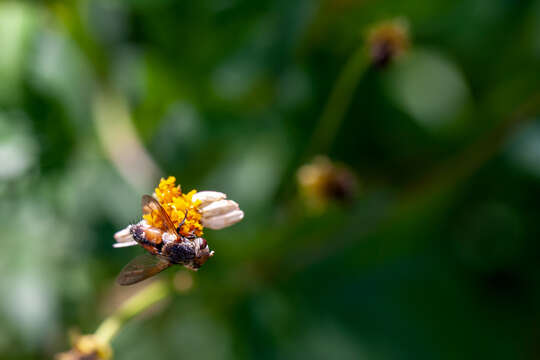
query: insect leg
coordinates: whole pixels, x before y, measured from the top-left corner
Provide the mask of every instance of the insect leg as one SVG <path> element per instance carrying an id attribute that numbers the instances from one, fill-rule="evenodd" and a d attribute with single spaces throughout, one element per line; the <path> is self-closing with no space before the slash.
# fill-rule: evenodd
<path id="1" fill-rule="evenodd" d="M 184 217 L 182 221 L 178 226 L 177 228 L 177 232 L 180 233 L 180 230 L 181 228 L 184 224 L 186 220 L 188 212 L 187 208 L 185 211 Z"/>

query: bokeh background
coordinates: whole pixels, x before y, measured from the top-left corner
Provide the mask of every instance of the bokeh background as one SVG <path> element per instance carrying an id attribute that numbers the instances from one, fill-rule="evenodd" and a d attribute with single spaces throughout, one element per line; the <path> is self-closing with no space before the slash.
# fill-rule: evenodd
<path id="1" fill-rule="evenodd" d="M 537 359 L 540 355 L 540 1 L 480 0 L 453 1 L 431 0 L 386 1 L 360 0 L 215 0 L 183 1 L 161 0 L 0 2 L 0 357 L 4 359 L 48 359 L 70 347 L 68 332 L 73 329 L 90 334 L 136 287 L 120 288 L 113 281 L 124 264 L 143 251 L 139 248 L 112 249 L 113 233 L 140 218 L 140 195 L 151 192 L 162 176 L 175 175 L 185 190 L 219 190 L 239 202 L 246 215 L 243 222 L 225 230 L 204 233 L 216 255 L 196 274 L 176 267 L 159 275 L 175 284 L 175 294 L 158 307 L 128 323 L 112 342 L 116 359 L 511 359 Z M 398 17 L 409 25 L 411 39 L 407 52 L 384 68 L 367 65 L 352 79 L 344 114 L 335 121 L 336 131 L 315 136 L 330 95 L 352 56 L 365 46 L 365 36 L 373 24 Z M 297 170 L 316 155 L 324 155 L 357 177 L 356 191 L 344 203 L 331 199 L 314 209 L 298 187 Z"/>

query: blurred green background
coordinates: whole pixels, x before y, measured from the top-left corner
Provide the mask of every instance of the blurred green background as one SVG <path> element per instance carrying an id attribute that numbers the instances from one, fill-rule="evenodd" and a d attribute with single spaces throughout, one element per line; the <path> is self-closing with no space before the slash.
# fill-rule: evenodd
<path id="1" fill-rule="evenodd" d="M 383 1 L 355 0 L 217 0 L 181 1 L 165 0 L 85 1 L 0 2 L 0 331 L 1 359 L 48 359 L 69 348 L 69 329 L 90 333 L 135 289 L 115 286 L 115 277 L 126 262 L 143 251 L 139 248 L 112 249 L 114 232 L 141 218 L 140 195 L 151 192 L 162 176 L 175 175 L 185 190 L 218 190 L 239 202 L 246 215 L 243 222 L 225 230 L 204 232 L 210 246 L 217 254 L 196 274 L 177 267 L 159 275 L 177 283 L 175 295 L 157 309 L 128 323 L 112 342 L 116 359 L 502 359 L 537 359 L 540 355 L 540 1 L 484 0 L 451 1 L 433 0 Z M 309 145 L 335 83 L 353 54 L 364 46 L 365 34 L 373 24 L 400 16 L 409 22 L 412 43 L 406 54 L 385 68 L 368 67 L 353 83 L 351 101 L 328 148 Z M 332 201 L 313 212 L 299 194 L 296 175 L 298 167 L 320 152 L 353 171 L 360 189 L 347 204 Z"/>

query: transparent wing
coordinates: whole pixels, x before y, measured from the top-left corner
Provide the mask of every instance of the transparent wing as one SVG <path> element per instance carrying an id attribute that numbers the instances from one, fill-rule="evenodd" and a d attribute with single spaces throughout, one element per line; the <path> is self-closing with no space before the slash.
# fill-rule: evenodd
<path id="1" fill-rule="evenodd" d="M 169 261 L 161 257 L 146 253 L 139 256 L 130 261 L 121 271 L 117 278 L 117 283 L 121 285 L 130 285 L 146 279 L 159 273 L 172 265 Z"/>
<path id="2" fill-rule="evenodd" d="M 174 225 L 170 218 L 166 212 L 156 199 L 149 195 L 142 195 L 142 210 L 144 215 L 149 214 L 153 212 L 153 211 L 157 211 L 163 223 L 166 228 L 165 230 L 171 233 L 176 234 L 176 230 Z"/>

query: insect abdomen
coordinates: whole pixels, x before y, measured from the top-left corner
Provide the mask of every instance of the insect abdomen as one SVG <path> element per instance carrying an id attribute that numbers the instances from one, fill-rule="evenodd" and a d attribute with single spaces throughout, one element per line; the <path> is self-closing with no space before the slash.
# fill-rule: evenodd
<path id="1" fill-rule="evenodd" d="M 195 258 L 195 252 L 193 248 L 188 245 L 180 243 L 169 243 L 164 246 L 162 251 L 162 255 L 167 257 L 171 262 L 178 264 L 184 264 L 191 261 Z"/>

